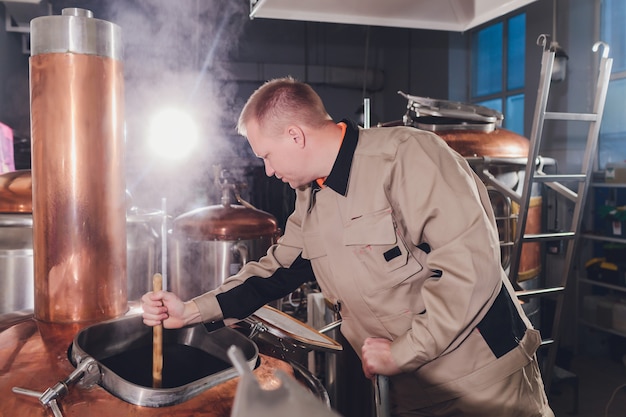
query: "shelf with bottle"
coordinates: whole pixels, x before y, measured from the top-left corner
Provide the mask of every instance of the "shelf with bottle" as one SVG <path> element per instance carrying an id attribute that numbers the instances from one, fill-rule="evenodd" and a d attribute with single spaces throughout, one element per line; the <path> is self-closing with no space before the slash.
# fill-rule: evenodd
<path id="1" fill-rule="evenodd" d="M 598 182 L 594 183 L 595 187 L 592 199 L 589 203 L 590 205 L 589 217 L 585 223 L 589 230 L 581 234 L 583 238 L 616 243 L 626 244 L 626 183 L 602 183 Z"/>
<path id="2" fill-rule="evenodd" d="M 622 337 L 626 338 L 626 331 L 622 331 L 607 327 L 601 326 L 595 323 L 590 322 L 587 320 L 580 318 L 579 323 L 585 326 L 604 332 L 613 334 Z"/>
<path id="3" fill-rule="evenodd" d="M 581 233 L 581 243 L 585 248 L 580 260 L 584 265 L 577 277 L 578 307 L 578 323 L 590 328 L 626 338 L 626 211 L 621 209 L 626 207 L 626 182 L 606 182 L 596 177 L 591 184 L 593 192 L 589 194 L 588 207 L 588 216 L 583 223 L 586 230 Z"/>
<path id="4" fill-rule="evenodd" d="M 614 332 L 623 333 L 626 337 L 626 267 L 619 263 L 613 263 L 616 252 L 608 252 L 609 258 L 592 258 L 585 263 L 586 276 L 577 276 L 577 282 L 578 292 L 581 296 L 580 301 L 582 308 L 582 314 L 577 315 L 581 324 L 588 325 Z"/>
<path id="5" fill-rule="evenodd" d="M 624 337 L 626 337 L 626 287 L 621 287 L 614 285 L 596 282 L 589 280 L 581 279 L 580 282 L 589 284 L 595 287 L 601 287 L 605 290 L 599 291 L 595 290 L 582 297 L 581 303 L 582 311 L 578 320 L 580 324 Z"/>

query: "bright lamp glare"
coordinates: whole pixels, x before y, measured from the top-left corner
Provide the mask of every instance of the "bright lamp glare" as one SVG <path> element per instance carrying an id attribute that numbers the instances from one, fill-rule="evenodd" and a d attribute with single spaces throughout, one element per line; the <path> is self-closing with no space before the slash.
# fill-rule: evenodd
<path id="1" fill-rule="evenodd" d="M 196 124 L 188 114 L 182 111 L 175 109 L 168 109 L 160 112 L 153 117 L 150 127 L 149 145 L 152 151 L 160 157 L 173 160 L 179 160 L 187 157 L 197 145 L 198 139 L 198 134 Z"/>

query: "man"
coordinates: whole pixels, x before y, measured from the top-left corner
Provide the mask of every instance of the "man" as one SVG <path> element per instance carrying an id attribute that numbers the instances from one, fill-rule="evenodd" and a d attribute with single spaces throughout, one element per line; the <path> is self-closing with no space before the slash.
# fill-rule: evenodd
<path id="1" fill-rule="evenodd" d="M 267 302 L 285 296 L 304 282 L 316 278 L 326 298 L 339 307 L 342 319 L 341 331 L 361 357 L 365 376 L 389 375 L 392 413 L 397 416 L 554 416 L 547 402 L 535 355 L 541 339 L 523 313 L 500 262 L 499 243 L 494 217 L 485 187 L 464 160 L 436 135 L 409 127 L 361 129 L 347 119 L 336 124 L 327 113 L 319 96 L 307 85 L 288 78 L 269 81 L 252 94 L 239 117 L 238 129 L 257 156 L 263 159 L 267 176 L 276 176 L 296 190 L 296 206 L 278 243 L 259 261 L 249 263 L 217 289 L 186 302 L 167 292 L 148 293 L 142 298 L 145 324 L 175 328 L 193 323 L 245 317 Z"/>

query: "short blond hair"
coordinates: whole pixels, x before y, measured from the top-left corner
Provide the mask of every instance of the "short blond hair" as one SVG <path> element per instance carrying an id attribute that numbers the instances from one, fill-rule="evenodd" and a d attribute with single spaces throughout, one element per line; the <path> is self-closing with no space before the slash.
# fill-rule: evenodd
<path id="1" fill-rule="evenodd" d="M 240 135 L 247 136 L 246 124 L 253 119 L 264 129 L 278 133 L 289 123 L 301 123 L 311 127 L 320 127 L 331 119 L 325 108 L 321 99 L 311 86 L 305 83 L 298 81 L 291 77 L 285 77 L 267 81 L 252 94 L 243 108 L 238 121 L 237 130 Z"/>

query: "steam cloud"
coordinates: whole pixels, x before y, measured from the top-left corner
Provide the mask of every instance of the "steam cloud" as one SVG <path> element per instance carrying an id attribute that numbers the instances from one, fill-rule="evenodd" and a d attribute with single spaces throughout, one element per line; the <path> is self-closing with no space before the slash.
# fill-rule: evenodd
<path id="1" fill-rule="evenodd" d="M 228 82 L 224 65 L 234 49 L 247 21 L 247 2 L 215 0 L 111 0 L 102 3 L 102 16 L 95 16 L 115 23 L 121 27 L 124 44 L 124 66 L 126 98 L 127 186 L 135 198 L 135 205 L 148 208 L 158 208 L 163 197 L 168 198 L 168 211 L 183 211 L 207 204 L 217 192 L 212 185 L 214 163 L 249 165 L 254 159 L 244 139 L 236 136 L 235 127 L 241 103 L 237 103 L 236 84 Z M 198 123 L 200 134 L 200 148 L 195 151 L 191 160 L 173 163 L 158 160 L 146 149 L 150 117 L 164 107 L 176 107 L 186 109 Z"/>

